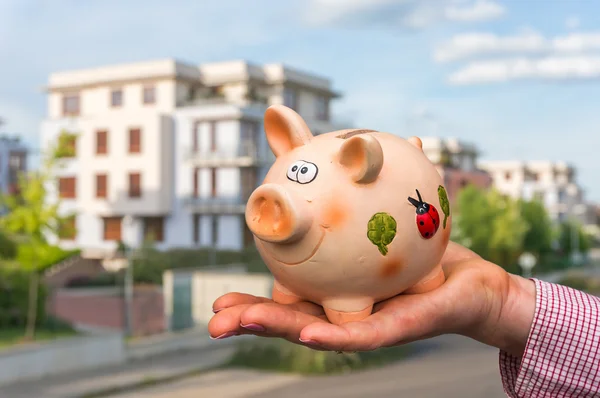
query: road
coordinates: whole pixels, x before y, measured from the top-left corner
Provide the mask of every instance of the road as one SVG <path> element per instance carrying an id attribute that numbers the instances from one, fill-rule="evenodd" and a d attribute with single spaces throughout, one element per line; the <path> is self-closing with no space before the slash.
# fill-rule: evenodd
<path id="1" fill-rule="evenodd" d="M 444 336 L 419 344 L 419 352 L 400 362 L 381 368 L 339 376 L 307 377 L 292 375 L 275 374 L 246 370 L 229 370 L 217 371 L 171 383 L 123 394 L 115 395 L 111 398 L 196 398 L 200 397 L 231 398 L 300 398 L 305 395 L 314 398 L 396 398 L 400 397 L 491 398 L 504 398 L 498 367 L 498 353 L 496 349 L 487 347 L 459 336 Z"/>

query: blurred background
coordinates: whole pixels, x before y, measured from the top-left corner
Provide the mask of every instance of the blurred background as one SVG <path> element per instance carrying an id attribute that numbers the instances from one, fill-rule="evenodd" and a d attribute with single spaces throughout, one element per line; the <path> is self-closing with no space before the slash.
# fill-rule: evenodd
<path id="1" fill-rule="evenodd" d="M 453 239 L 510 271 L 600 294 L 598 177 L 600 44 L 600 5 L 593 1 L 453 0 L 159 1 L 32 1 L 0 0 L 0 213 L 0 397 L 299 397 L 304 393 L 316 397 L 503 397 L 496 350 L 454 335 L 370 353 L 341 354 L 317 352 L 280 341 L 241 337 L 211 342 L 206 331 L 214 299 L 227 292 L 240 291 L 270 297 L 272 279 L 255 248 L 244 220 L 245 201 L 274 161 L 264 136 L 263 113 L 269 104 L 285 104 L 301 114 L 315 135 L 344 128 L 365 128 L 423 137 L 424 151 L 445 180 L 453 214 Z"/>

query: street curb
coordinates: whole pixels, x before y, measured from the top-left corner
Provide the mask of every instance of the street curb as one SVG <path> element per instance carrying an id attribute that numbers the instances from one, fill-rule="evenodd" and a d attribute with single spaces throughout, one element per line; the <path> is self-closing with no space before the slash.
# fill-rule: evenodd
<path id="1" fill-rule="evenodd" d="M 196 367 L 179 372 L 160 377 L 144 377 L 135 381 L 114 386 L 109 386 L 91 390 L 85 393 L 74 395 L 68 398 L 100 398 L 122 393 L 130 392 L 154 386 L 179 380 L 213 371 L 219 369 L 228 361 L 232 354 L 231 354 L 220 360 L 213 361 L 213 363 L 202 366 Z M 214 346 L 210 347 L 206 346 L 198 350 L 207 353 L 228 349 L 234 350 L 237 343 L 242 339 L 238 338 L 220 342 Z M 140 360 L 133 360 L 129 363 L 134 363 Z M 243 339 L 246 336 L 239 336 Z"/>
<path id="2" fill-rule="evenodd" d="M 221 367 L 222 363 L 208 367 L 197 368 L 184 372 L 163 377 L 154 378 L 150 377 L 137 382 L 125 384 L 118 386 L 101 389 L 81 395 L 74 396 L 73 398 L 100 398 L 116 394 L 131 392 L 161 384 L 171 382 L 198 375 L 215 370 Z"/>
<path id="3" fill-rule="evenodd" d="M 172 382 L 212 371 L 221 368 L 228 360 L 231 355 L 226 355 L 225 357 L 212 363 L 184 370 L 180 372 L 174 373 L 164 376 L 152 377 L 154 376 L 147 376 L 132 382 L 120 384 L 115 386 L 110 386 L 91 390 L 85 393 L 71 396 L 70 398 L 99 398 L 117 394 L 129 392 L 154 386 L 160 384 Z M 200 349 L 204 352 L 210 352 L 228 349 L 233 350 L 236 348 L 232 341 L 230 344 L 220 344 L 215 347 Z"/>

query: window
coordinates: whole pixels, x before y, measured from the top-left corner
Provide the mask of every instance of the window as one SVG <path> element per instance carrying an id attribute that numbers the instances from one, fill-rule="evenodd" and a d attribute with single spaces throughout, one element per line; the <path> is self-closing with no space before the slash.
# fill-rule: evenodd
<path id="1" fill-rule="evenodd" d="M 64 219 L 60 226 L 59 225 L 58 235 L 61 240 L 74 240 L 76 237 L 76 216 L 73 215 Z"/>
<path id="2" fill-rule="evenodd" d="M 213 120 L 210 124 L 210 148 L 211 152 L 216 152 L 217 144 L 217 139 L 216 135 L 217 123 Z"/>
<path id="3" fill-rule="evenodd" d="M 137 128 L 133 128 L 129 130 L 129 153 L 140 153 L 141 151 L 141 129 Z"/>
<path id="4" fill-rule="evenodd" d="M 121 227 L 122 217 L 109 217 L 104 219 L 103 238 L 107 241 L 121 241 Z"/>
<path id="5" fill-rule="evenodd" d="M 511 174 L 510 172 L 506 172 L 505 174 L 505 178 L 506 180 L 510 180 L 511 178 Z"/>
<path id="6" fill-rule="evenodd" d="M 66 199 L 74 199 L 76 196 L 76 177 L 60 177 L 59 180 L 59 197 Z"/>
<path id="7" fill-rule="evenodd" d="M 193 241 L 196 245 L 200 243 L 200 225 L 201 215 L 199 214 L 193 214 Z"/>
<path id="8" fill-rule="evenodd" d="M 193 197 L 197 198 L 199 194 L 199 169 L 197 168 L 194 169 L 193 178 Z"/>
<path id="9" fill-rule="evenodd" d="M 162 242 L 164 238 L 164 228 L 163 230 L 164 222 L 164 217 L 145 217 L 144 220 L 144 239 L 155 242 Z"/>
<path id="10" fill-rule="evenodd" d="M 141 174 L 139 173 L 130 173 L 129 176 L 129 197 L 133 198 L 137 198 L 141 197 Z"/>
<path id="11" fill-rule="evenodd" d="M 75 116 L 79 115 L 80 111 L 80 99 L 78 94 L 68 94 L 63 97 L 63 116 Z"/>
<path id="12" fill-rule="evenodd" d="M 107 175 L 105 174 L 100 174 L 96 175 L 96 197 L 99 198 L 106 198 L 107 196 Z"/>
<path id="13" fill-rule="evenodd" d="M 58 158 L 71 158 L 76 157 L 77 141 L 77 135 L 63 130 L 58 137 L 58 144 L 54 155 Z"/>
<path id="14" fill-rule="evenodd" d="M 108 153 L 107 140 L 108 131 L 102 130 L 101 131 L 97 131 L 96 136 L 96 154 L 100 155 Z"/>
<path id="15" fill-rule="evenodd" d="M 297 95 L 296 91 L 290 88 L 285 88 L 284 91 L 284 105 L 288 107 L 297 111 Z"/>
<path id="16" fill-rule="evenodd" d="M 318 120 L 327 121 L 329 118 L 329 101 L 326 97 L 320 96 L 318 98 L 317 96 L 316 107 L 317 105 L 316 114 L 316 119 Z"/>
<path id="17" fill-rule="evenodd" d="M 114 107 L 121 107 L 123 103 L 123 93 L 121 89 L 111 90 L 111 106 Z"/>
<path id="18" fill-rule="evenodd" d="M 216 197 L 217 195 L 217 172 L 216 168 L 211 168 L 211 195 L 212 197 Z"/>
<path id="19" fill-rule="evenodd" d="M 143 103 L 146 104 L 154 104 L 155 102 L 155 87 L 153 86 L 147 86 L 149 87 L 144 87 L 143 92 Z"/>
<path id="20" fill-rule="evenodd" d="M 215 248 L 219 240 L 218 239 L 219 232 L 218 223 L 218 216 L 213 214 L 212 219 L 211 226 L 212 244 Z"/>

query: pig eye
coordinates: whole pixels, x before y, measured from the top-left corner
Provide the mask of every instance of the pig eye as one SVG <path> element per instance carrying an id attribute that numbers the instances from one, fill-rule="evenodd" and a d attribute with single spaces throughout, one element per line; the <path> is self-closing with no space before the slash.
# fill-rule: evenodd
<path id="1" fill-rule="evenodd" d="M 291 180 L 291 181 L 298 182 L 298 174 L 301 168 L 305 163 L 304 161 L 297 161 L 294 163 L 288 168 L 287 173 L 287 178 Z"/>
<path id="2" fill-rule="evenodd" d="M 300 184 L 305 184 L 309 183 L 315 179 L 318 173 L 318 169 L 316 165 L 312 163 L 308 162 L 304 162 L 300 167 L 297 175 L 297 179 Z"/>

